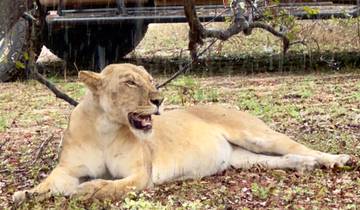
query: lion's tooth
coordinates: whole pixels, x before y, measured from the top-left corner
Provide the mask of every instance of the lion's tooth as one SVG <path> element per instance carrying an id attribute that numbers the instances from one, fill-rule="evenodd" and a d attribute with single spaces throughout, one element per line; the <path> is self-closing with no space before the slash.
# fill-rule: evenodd
<path id="1" fill-rule="evenodd" d="M 141 125 L 145 127 L 146 126 L 151 125 L 151 121 L 150 121 L 146 119 L 145 119 L 141 121 Z"/>

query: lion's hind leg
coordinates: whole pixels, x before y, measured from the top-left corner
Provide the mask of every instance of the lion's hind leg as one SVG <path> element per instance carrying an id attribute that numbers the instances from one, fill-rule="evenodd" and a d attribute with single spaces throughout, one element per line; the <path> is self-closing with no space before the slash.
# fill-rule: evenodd
<path id="1" fill-rule="evenodd" d="M 298 171 L 312 170 L 316 167 L 317 163 L 316 158 L 308 156 L 298 155 L 292 155 L 292 154 L 280 156 L 270 155 L 258 154 L 239 147 L 235 146 L 233 152 L 231 156 L 230 163 L 233 167 L 238 168 L 247 169 L 256 166 L 260 166 L 271 169 L 294 169 Z"/>
<path id="2" fill-rule="evenodd" d="M 350 159 L 349 155 L 342 154 L 338 155 L 326 153 L 314 150 L 308 147 L 293 140 L 285 135 L 272 130 L 266 127 L 259 127 L 259 129 L 252 131 L 247 131 L 245 136 L 241 136 L 241 138 L 237 138 L 236 135 L 229 136 L 228 140 L 232 143 L 252 152 L 262 154 L 270 154 L 281 155 L 285 157 L 289 157 L 289 155 L 304 156 L 315 158 L 317 162 L 321 165 L 331 168 L 333 168 L 335 165 L 340 167 L 347 163 Z"/>
<path id="3" fill-rule="evenodd" d="M 227 109 L 217 106 L 206 108 L 199 106 L 189 109 L 190 112 L 198 117 L 207 121 L 221 128 L 223 133 L 223 136 L 232 144 L 258 154 L 270 154 L 281 155 L 287 157 L 290 155 L 293 157 L 298 156 L 306 156 L 314 158 L 318 161 L 319 165 L 323 165 L 327 167 L 342 166 L 348 162 L 351 156 L 343 154 L 338 155 L 330 154 L 314 150 L 293 140 L 287 136 L 273 130 L 261 120 L 247 113 Z M 279 157 L 265 156 L 263 157 L 279 160 Z"/>

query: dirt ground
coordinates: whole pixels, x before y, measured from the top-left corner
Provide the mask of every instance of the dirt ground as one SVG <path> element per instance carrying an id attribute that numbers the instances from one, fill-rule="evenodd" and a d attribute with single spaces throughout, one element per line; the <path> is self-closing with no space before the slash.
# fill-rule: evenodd
<path id="1" fill-rule="evenodd" d="M 131 193 L 123 200 L 115 202 L 82 202 L 78 200 L 62 197 L 55 197 L 41 202 L 33 200 L 17 208 L 24 209 L 158 209 L 274 209 L 360 209 L 360 165 L 357 161 L 360 157 L 360 79 L 359 69 L 351 70 L 291 74 L 287 73 L 268 73 L 244 75 L 206 76 L 189 75 L 182 77 L 163 90 L 167 106 L 180 105 L 186 106 L 201 103 L 219 103 L 250 112 L 264 120 L 273 128 L 288 135 L 312 148 L 326 152 L 351 154 L 354 160 L 347 167 L 332 169 L 318 169 L 314 171 L 301 173 L 289 170 L 266 170 L 259 167 L 250 170 L 230 169 L 218 174 L 198 180 L 191 180 L 160 185 L 140 193 Z M 15 191 L 32 187 L 45 178 L 56 164 L 58 156 L 58 146 L 69 116 L 73 107 L 56 98 L 45 88 L 34 81 L 0 84 L 0 209 L 15 209 L 10 198 Z M 84 86 L 76 82 L 76 78 L 68 78 L 66 83 L 63 78 L 51 78 L 58 86 L 78 100 L 84 93 Z"/>

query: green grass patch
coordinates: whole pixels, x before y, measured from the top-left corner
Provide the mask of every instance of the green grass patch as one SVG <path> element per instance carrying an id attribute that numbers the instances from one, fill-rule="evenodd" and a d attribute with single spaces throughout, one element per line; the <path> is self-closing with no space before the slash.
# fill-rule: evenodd
<path id="1" fill-rule="evenodd" d="M 76 99 L 79 99 L 85 94 L 86 90 L 85 86 L 81 83 L 72 82 L 68 82 L 61 85 L 62 89 L 67 92 L 73 97 Z"/>
<path id="2" fill-rule="evenodd" d="M 280 115 L 284 113 L 280 106 L 276 104 L 274 98 L 270 97 L 262 98 L 264 97 L 259 97 L 255 95 L 254 91 L 250 90 L 246 91 L 243 91 L 238 94 L 237 99 L 237 106 L 241 109 L 239 110 L 247 111 L 259 117 L 265 121 L 271 121 L 272 118 L 278 115 Z"/>
<path id="3" fill-rule="evenodd" d="M 0 132 L 4 132 L 5 131 L 7 126 L 7 122 L 5 118 L 1 116 L 0 117 Z"/>
<path id="4" fill-rule="evenodd" d="M 270 187 L 264 187 L 256 183 L 252 183 L 251 186 L 251 190 L 254 196 L 255 195 L 257 197 L 262 200 L 266 200 L 270 195 Z"/>
<path id="5" fill-rule="evenodd" d="M 168 102 L 172 104 L 180 104 L 184 105 L 190 103 L 196 103 L 215 102 L 219 101 L 220 94 L 218 89 L 206 87 L 202 87 L 196 77 L 190 76 L 181 76 L 170 85 L 170 89 L 166 92 Z"/>

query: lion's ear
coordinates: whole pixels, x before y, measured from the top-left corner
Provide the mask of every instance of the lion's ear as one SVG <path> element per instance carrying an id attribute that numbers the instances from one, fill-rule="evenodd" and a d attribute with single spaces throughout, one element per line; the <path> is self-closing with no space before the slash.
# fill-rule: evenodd
<path id="1" fill-rule="evenodd" d="M 99 73 L 97 73 L 89 71 L 80 71 L 78 75 L 80 82 L 83 82 L 90 90 L 94 92 L 97 91 L 102 83 L 102 79 Z"/>

